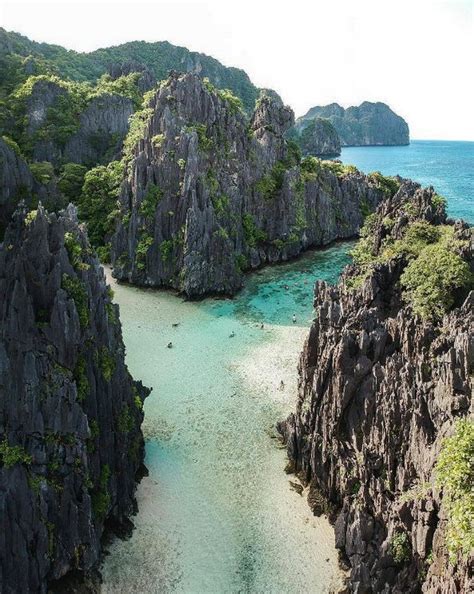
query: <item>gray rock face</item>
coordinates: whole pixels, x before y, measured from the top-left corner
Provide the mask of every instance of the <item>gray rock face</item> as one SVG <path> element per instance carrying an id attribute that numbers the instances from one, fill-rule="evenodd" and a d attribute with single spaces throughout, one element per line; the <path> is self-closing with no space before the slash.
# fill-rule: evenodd
<path id="1" fill-rule="evenodd" d="M 290 464 L 310 486 L 309 502 L 316 514 L 328 513 L 335 523 L 336 545 L 350 570 L 349 591 L 354 592 L 392 592 L 461 593 L 474 591 L 468 560 L 459 558 L 454 564 L 448 563 L 444 536 L 446 524 L 442 495 L 433 485 L 433 469 L 440 451 L 442 439 L 453 431 L 453 421 L 473 414 L 472 397 L 472 368 L 474 357 L 473 293 L 439 323 L 421 322 L 402 301 L 399 286 L 400 275 L 406 263 L 402 256 L 377 266 L 359 289 L 349 289 L 350 281 L 359 270 L 354 266 L 347 268 L 338 287 L 318 282 L 315 292 L 316 315 L 299 362 L 299 393 L 296 413 L 279 426 L 287 442 Z M 393 220 L 392 236 L 398 238 L 409 220 L 402 205 L 409 201 L 414 218 L 436 224 L 445 223 L 444 210 L 432 202 L 433 192 L 409 184 L 402 187 L 396 196 L 379 205 L 374 234 L 374 246 L 388 233 L 383 221 Z M 469 246 L 470 230 L 465 224 L 458 223 L 455 234 Z M 401 534 L 404 543 L 402 559 L 395 560 L 392 545 Z M 472 249 L 466 246 L 462 255 L 472 266 Z"/>
<path id="2" fill-rule="evenodd" d="M 61 159 L 66 162 L 73 162 L 90 166 L 107 163 L 119 156 L 122 148 L 123 141 L 128 131 L 129 125 L 129 119 L 134 110 L 133 102 L 129 99 L 118 95 L 105 94 L 90 100 L 86 108 L 80 116 L 80 123 L 79 130 L 67 140 Z"/>
<path id="3" fill-rule="evenodd" d="M 140 73 L 141 75 L 138 81 L 138 87 L 141 93 L 143 93 L 153 88 L 156 83 L 156 78 L 149 68 L 145 65 L 135 61 L 136 60 L 128 60 L 122 63 L 114 63 L 108 66 L 108 72 L 113 79 L 116 79 L 122 76 L 126 76 L 132 73 Z"/>
<path id="4" fill-rule="evenodd" d="M 9 146 L 0 138 L 0 238 L 2 238 L 5 230 L 20 200 L 25 200 L 30 206 L 36 203 L 37 200 L 41 200 L 51 208 L 57 208 L 61 205 L 58 191 L 53 182 L 47 185 L 39 184 L 33 176 L 26 162 Z"/>
<path id="5" fill-rule="evenodd" d="M 123 185 L 120 200 L 121 215 L 112 246 L 114 276 L 140 285 L 173 287 L 192 297 L 213 293 L 234 293 L 241 287 L 244 270 L 295 257 L 308 247 L 325 245 L 336 239 L 348 238 L 356 234 L 363 220 L 362 205 L 372 208 L 385 196 L 376 183 L 358 172 L 348 172 L 337 175 L 323 163 L 313 159 L 312 170 L 304 169 L 289 148 L 283 135 L 294 122 L 292 111 L 272 94 L 264 93 L 259 100 L 249 126 L 245 117 L 231 102 L 193 74 L 179 75 L 175 74 L 157 92 L 150 104 L 150 116 L 145 126 L 144 137 L 138 142 Z"/>
<path id="6" fill-rule="evenodd" d="M 25 135 L 32 139 L 32 160 L 37 161 L 47 161 L 53 163 L 59 163 L 61 156 L 61 147 L 49 138 L 37 137 L 37 133 L 42 126 L 46 124 L 48 117 L 48 110 L 54 106 L 60 98 L 65 98 L 67 95 L 67 91 L 59 85 L 51 81 L 39 80 L 34 86 L 31 93 L 26 102 L 26 118 L 27 124 L 25 128 Z"/>
<path id="7" fill-rule="evenodd" d="M 379 102 L 375 103 L 364 102 L 359 106 L 355 106 L 345 109 L 335 103 L 325 106 L 317 106 L 310 109 L 305 115 L 298 119 L 297 124 L 302 125 L 305 120 L 310 120 L 316 117 L 325 118 L 331 122 L 340 137 L 341 146 L 364 146 L 405 145 L 409 144 L 409 129 L 405 120 L 392 111 L 386 104 Z"/>
<path id="8" fill-rule="evenodd" d="M 120 155 L 124 138 L 128 131 L 130 117 L 134 110 L 133 102 L 129 98 L 113 94 L 104 94 L 92 98 L 85 102 L 78 116 L 77 130 L 72 129 L 69 135 L 63 139 L 54 138 L 48 131 L 44 132 L 47 128 L 50 108 L 61 109 L 60 101 L 69 102 L 68 91 L 59 84 L 53 81 L 38 80 L 34 85 L 30 97 L 26 100 L 25 113 L 27 124 L 23 133 L 32 147 L 31 155 L 33 161 L 48 161 L 58 166 L 67 161 L 86 165 L 90 167 L 108 162 Z"/>
<path id="9" fill-rule="evenodd" d="M 292 137 L 301 148 L 303 155 L 325 156 L 332 157 L 340 155 L 341 151 L 341 145 L 339 137 L 334 127 L 328 119 L 320 118 L 317 117 L 313 119 L 300 119 L 294 129 L 294 133 Z"/>
<path id="10" fill-rule="evenodd" d="M 143 463 L 143 439 L 140 427 L 143 416 L 140 406 L 148 391 L 132 379 L 124 362 L 124 351 L 117 305 L 113 304 L 102 270 L 78 224 L 73 207 L 60 215 L 48 215 L 40 206 L 35 218 L 17 210 L 0 249 L 0 532 L 0 580 L 3 594 L 55 591 L 54 586 L 73 573 L 86 575 L 97 566 L 101 550 L 100 540 L 106 525 L 110 528 L 125 525 L 135 506 L 136 475 Z"/>

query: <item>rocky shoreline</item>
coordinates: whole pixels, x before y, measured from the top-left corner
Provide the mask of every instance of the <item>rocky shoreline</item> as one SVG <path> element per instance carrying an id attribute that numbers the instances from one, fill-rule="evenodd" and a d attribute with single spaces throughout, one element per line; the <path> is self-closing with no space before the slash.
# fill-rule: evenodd
<path id="1" fill-rule="evenodd" d="M 308 502 L 316 514 L 327 514 L 333 522 L 341 561 L 349 573 L 347 592 L 468 592 L 473 590 L 471 553 L 452 547 L 450 520 L 452 494 L 437 481 L 437 464 L 446 438 L 460 431 L 465 421 L 472 428 L 473 318 L 474 293 L 453 289 L 453 309 L 429 321 L 415 314 L 400 286 L 406 279 L 403 274 L 414 256 L 407 238 L 416 236 L 422 244 L 415 249 L 437 250 L 429 245 L 435 236 L 464 268 L 473 268 L 471 231 L 466 224 L 447 222 L 444 207 L 431 189 L 423 190 L 415 184 L 404 184 L 396 195 L 379 206 L 359 256 L 359 264 L 349 267 L 336 287 L 318 282 L 315 291 L 316 315 L 299 362 L 299 392 L 296 412 L 278 426 L 288 448 L 289 466 L 309 487 Z M 374 258 L 370 265 L 360 263 L 361 253 Z M 438 233 L 447 233 L 449 237 L 445 245 Z"/>

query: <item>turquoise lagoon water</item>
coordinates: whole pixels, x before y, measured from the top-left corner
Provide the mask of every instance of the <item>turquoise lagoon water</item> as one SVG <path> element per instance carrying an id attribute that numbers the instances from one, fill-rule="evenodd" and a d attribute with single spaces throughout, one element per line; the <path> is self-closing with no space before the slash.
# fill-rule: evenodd
<path id="1" fill-rule="evenodd" d="M 334 282 L 349 258 L 350 243 L 342 243 L 322 251 L 308 253 L 298 261 L 263 270 L 248 277 L 245 289 L 233 300 L 207 300 L 197 303 L 184 301 L 169 293 L 113 284 L 121 316 L 130 372 L 154 390 L 145 404 L 146 463 L 151 474 L 140 483 L 137 495 L 139 511 L 134 520 L 136 527 L 130 540 L 113 542 L 103 566 L 103 593 L 280 593 L 290 594 L 327 592 L 338 577 L 333 531 L 326 520 L 312 517 L 305 499 L 290 487 L 295 478 L 284 474 L 285 453 L 275 437 L 274 424 L 295 408 L 297 360 L 312 317 L 312 295 L 315 278 Z M 473 206 L 474 143 L 415 141 L 408 147 L 343 148 L 342 161 L 356 164 L 360 169 L 410 177 L 425 185 L 431 184 L 448 199 L 449 214 L 474 222 Z M 172 350 L 165 347 L 172 340 Z"/>
<path id="2" fill-rule="evenodd" d="M 145 290 L 123 285 L 113 286 L 119 304 L 130 372 L 154 389 L 145 404 L 146 464 L 151 474 L 138 487 L 139 514 L 134 519 L 136 527 L 130 540 L 113 542 L 103 568 L 103 592 L 184 592 L 188 593 L 227 592 L 323 593 L 338 576 L 333 532 L 327 521 L 310 514 L 305 497 L 292 490 L 290 482 L 297 479 L 284 473 L 286 455 L 275 436 L 274 425 L 295 407 L 297 360 L 312 314 L 312 290 L 315 277 L 335 282 L 348 257 L 349 242 L 322 251 L 309 253 L 291 264 L 268 268 L 249 277 L 245 289 L 233 300 L 210 299 L 200 302 L 185 302 L 170 293 Z M 166 348 L 170 340 L 174 348 Z"/>
<path id="3" fill-rule="evenodd" d="M 414 180 L 426 186 L 431 185 L 448 200 L 448 214 L 454 218 L 461 218 L 474 225 L 474 142 L 458 141 L 412 140 L 409 146 L 389 147 L 351 147 L 342 149 L 341 160 L 345 163 L 352 163 L 365 172 L 379 171 L 387 175 L 400 175 Z"/>

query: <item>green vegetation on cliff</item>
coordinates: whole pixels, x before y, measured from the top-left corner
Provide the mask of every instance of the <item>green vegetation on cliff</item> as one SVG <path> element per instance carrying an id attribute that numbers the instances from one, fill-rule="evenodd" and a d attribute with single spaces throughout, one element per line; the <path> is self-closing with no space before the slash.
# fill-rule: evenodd
<path id="1" fill-rule="evenodd" d="M 237 68 L 224 66 L 214 58 L 173 45 L 165 41 L 153 43 L 135 41 L 112 47 L 100 49 L 89 53 L 79 53 L 51 44 L 35 42 L 19 34 L 0 29 L 0 45 L 9 49 L 7 56 L 14 56 L 11 60 L 5 78 L 10 87 L 16 86 L 19 67 L 25 57 L 32 56 L 41 68 L 72 81 L 92 83 L 107 73 L 110 65 L 135 64 L 148 69 L 158 81 L 165 79 L 172 70 L 180 71 L 184 70 L 199 70 L 201 75 L 220 87 L 230 89 L 232 93 L 241 99 L 246 110 L 251 111 L 254 107 L 258 94 L 258 89 L 253 85 L 245 72 Z"/>
<path id="2" fill-rule="evenodd" d="M 358 287 L 377 264 L 387 264 L 392 258 L 403 257 L 407 264 L 400 278 L 404 298 L 421 318 L 434 320 L 439 319 L 453 306 L 459 293 L 463 295 L 473 286 L 473 277 L 468 264 L 459 253 L 464 246 L 462 242 L 456 239 L 453 225 L 433 225 L 423 220 L 416 220 L 406 226 L 401 239 L 393 239 L 390 234 L 385 237 L 378 248 L 374 242 L 374 233 L 378 218 L 378 214 L 368 215 L 360 234 L 360 239 L 352 252 L 353 259 L 361 271 L 358 276 L 349 278 L 349 286 Z M 381 222 L 388 234 L 395 222 L 386 216 Z M 404 209 L 409 212 L 416 207 L 408 202 Z"/>
<path id="3" fill-rule="evenodd" d="M 474 422 L 469 419 L 463 419 L 456 423 L 453 435 L 444 440 L 441 452 L 436 467 L 436 476 L 437 486 L 443 489 L 443 505 L 446 509 L 448 518 L 446 541 L 451 560 L 454 562 L 459 553 L 465 556 L 470 555 L 474 549 L 474 496 L 473 492 L 474 478 Z"/>
<path id="4" fill-rule="evenodd" d="M 105 166 L 99 166 L 88 171 L 85 175 L 81 194 L 77 202 L 80 216 L 87 224 L 89 240 L 98 251 L 103 261 L 107 262 L 109 249 L 107 244 L 115 227 L 115 221 L 118 214 L 117 203 L 120 185 L 123 178 L 123 164 L 118 161 L 114 161 Z"/>

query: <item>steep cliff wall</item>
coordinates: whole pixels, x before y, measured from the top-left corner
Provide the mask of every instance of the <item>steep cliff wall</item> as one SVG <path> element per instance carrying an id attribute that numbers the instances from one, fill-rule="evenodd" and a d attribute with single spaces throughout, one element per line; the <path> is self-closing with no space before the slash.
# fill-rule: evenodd
<path id="1" fill-rule="evenodd" d="M 27 164 L 17 151 L 0 138 L 0 240 L 20 200 L 25 200 L 29 206 L 34 206 L 39 199 L 52 210 L 61 207 L 62 200 L 54 182 L 43 184 L 37 181 L 32 174 Z"/>
<path id="2" fill-rule="evenodd" d="M 106 527 L 118 529 L 133 511 L 136 482 L 143 461 L 142 402 L 147 393 L 140 383 L 133 381 L 125 365 L 118 306 L 114 305 L 101 268 L 77 222 L 73 207 L 59 215 L 48 215 L 42 207 L 26 216 L 19 210 L 7 230 L 0 252 L 0 582 L 3 594 L 23 592 L 45 592 L 72 574 L 86 575 L 98 564 L 101 548 L 100 541 Z"/>
<path id="3" fill-rule="evenodd" d="M 474 293 L 469 291 L 469 264 L 472 270 L 471 230 L 464 224 L 446 224 L 443 204 L 431 189 L 425 191 L 412 184 L 405 184 L 394 198 L 381 203 L 354 255 L 359 264 L 348 268 L 338 286 L 317 283 L 315 294 L 316 315 L 299 362 L 299 393 L 296 413 L 279 426 L 287 442 L 291 468 L 309 485 L 308 501 L 316 513 L 328 513 L 335 523 L 336 545 L 350 571 L 350 592 L 400 592 L 461 593 L 473 591 L 472 566 L 469 562 L 474 533 L 472 488 L 474 477 L 472 458 L 474 447 L 472 376 L 474 363 L 473 318 Z M 465 450 L 459 454 L 465 469 L 448 464 L 449 483 L 441 484 L 435 467 L 446 436 L 455 433 L 458 420 L 469 419 Z M 465 500 L 460 522 L 453 519 L 462 504 L 451 489 L 456 480 Z M 429 321 L 413 313 L 420 310 L 436 314 Z M 424 277 L 411 275 L 422 261 L 425 268 Z M 430 284 L 435 277 L 439 286 Z M 442 308 L 452 310 L 442 315 Z"/>
<path id="4" fill-rule="evenodd" d="M 310 109 L 305 115 L 298 119 L 297 124 L 302 125 L 305 120 L 311 120 L 316 117 L 325 118 L 329 120 L 337 131 L 342 146 L 401 145 L 409 145 L 409 129 L 405 120 L 394 112 L 384 103 L 363 102 L 360 106 L 353 106 L 345 109 L 335 103 L 325 106 L 316 106 Z"/>
<path id="5" fill-rule="evenodd" d="M 123 141 L 128 131 L 130 117 L 135 109 L 133 103 L 129 98 L 118 95 L 104 94 L 90 100 L 79 118 L 79 129 L 67 140 L 62 153 L 62 160 L 66 162 L 72 162 L 91 166 L 99 164 L 105 164 L 114 159 L 120 157 Z"/>
<path id="6" fill-rule="evenodd" d="M 16 92 L 15 107 L 21 130 L 19 134 L 21 145 L 32 161 L 49 162 L 58 167 L 67 161 L 92 166 L 108 162 L 120 154 L 124 138 L 128 130 L 128 121 L 134 110 L 134 104 L 131 98 L 113 93 L 102 92 L 94 96 L 92 87 L 81 86 L 50 76 L 30 77 Z"/>
<path id="7" fill-rule="evenodd" d="M 300 147 L 303 155 L 325 156 L 332 157 L 340 155 L 341 151 L 341 143 L 337 131 L 328 119 L 316 117 L 312 119 L 299 119 L 296 125 L 290 132 L 289 137 L 293 139 Z"/>
<path id="8" fill-rule="evenodd" d="M 304 249 L 355 235 L 368 212 L 386 195 L 378 180 L 362 175 L 353 168 L 310 158 L 302 162 L 292 146 L 282 136 L 293 123 L 293 113 L 274 94 L 262 94 L 249 124 L 241 110 L 237 99 L 193 75 L 174 75 L 161 86 L 142 115 L 144 128 L 130 132 L 137 135 L 120 198 L 120 218 L 112 247 L 112 259 L 115 277 L 142 285 L 174 287 L 192 297 L 209 293 L 233 293 L 242 285 L 242 271 L 297 256 Z"/>

